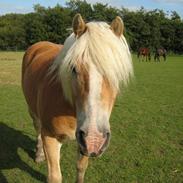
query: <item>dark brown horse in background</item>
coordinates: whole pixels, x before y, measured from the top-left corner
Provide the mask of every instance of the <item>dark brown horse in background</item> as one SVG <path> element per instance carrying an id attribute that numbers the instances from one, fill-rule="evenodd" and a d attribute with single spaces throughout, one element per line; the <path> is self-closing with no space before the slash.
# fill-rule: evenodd
<path id="1" fill-rule="evenodd" d="M 155 61 L 160 62 L 160 57 L 162 56 L 165 62 L 166 60 L 166 53 L 167 53 L 166 49 L 162 48 L 159 48 L 155 50 L 154 61 L 157 62 Z"/>
<path id="2" fill-rule="evenodd" d="M 139 49 L 137 55 L 137 56 L 139 60 L 140 62 L 140 60 L 144 61 L 145 58 L 146 62 L 149 60 L 150 62 L 151 58 L 151 53 L 149 48 L 142 47 L 140 48 Z"/>

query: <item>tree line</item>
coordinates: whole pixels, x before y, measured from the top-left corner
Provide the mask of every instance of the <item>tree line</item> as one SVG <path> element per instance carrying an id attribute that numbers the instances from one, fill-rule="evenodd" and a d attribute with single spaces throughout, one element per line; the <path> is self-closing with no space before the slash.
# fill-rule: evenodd
<path id="1" fill-rule="evenodd" d="M 58 4 L 52 8 L 46 8 L 38 4 L 34 6 L 34 12 L 25 14 L 8 14 L 0 16 L 0 50 L 5 50 L 15 48 L 18 50 L 25 50 L 29 46 L 39 41 L 45 40 L 57 43 L 63 44 L 66 37 L 70 34 L 72 21 L 73 16 L 77 13 L 81 13 L 86 22 L 93 21 L 105 21 L 109 23 L 117 16 L 121 16 L 125 24 L 125 35 L 132 51 L 137 51 L 141 47 L 148 47 L 152 49 L 155 49 L 159 47 L 164 47 L 168 51 L 176 53 L 183 53 L 183 21 L 176 11 L 172 11 L 169 15 L 162 10 L 157 9 L 150 11 L 145 10 L 143 7 L 136 11 L 131 11 L 123 7 L 119 8 L 112 7 L 105 4 L 99 3 L 91 4 L 85 1 L 77 0 L 70 0 L 64 7 Z"/>

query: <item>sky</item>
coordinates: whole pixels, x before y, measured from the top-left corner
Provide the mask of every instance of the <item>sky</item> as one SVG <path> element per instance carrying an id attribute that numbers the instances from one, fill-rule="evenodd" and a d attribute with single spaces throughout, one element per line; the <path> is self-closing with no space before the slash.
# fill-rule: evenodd
<path id="1" fill-rule="evenodd" d="M 112 6 L 118 7 L 118 8 L 122 7 L 122 6 L 131 10 L 136 10 L 143 6 L 146 10 L 158 9 L 156 8 L 161 9 L 165 12 L 177 11 L 179 15 L 183 18 L 183 0 L 87 0 L 87 2 L 92 3 L 100 2 L 102 3 L 106 3 Z M 67 0 L 5 0 L 0 0 L 0 15 L 8 13 L 25 13 L 32 12 L 33 10 L 33 5 L 35 4 L 39 4 L 46 7 L 53 7 L 57 4 L 60 4 L 64 6 Z"/>

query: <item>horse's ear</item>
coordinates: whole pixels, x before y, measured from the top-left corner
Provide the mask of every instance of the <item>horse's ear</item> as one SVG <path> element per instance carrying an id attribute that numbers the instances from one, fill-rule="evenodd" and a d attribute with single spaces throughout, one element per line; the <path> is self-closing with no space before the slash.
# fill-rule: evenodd
<path id="1" fill-rule="evenodd" d="M 123 34 L 124 30 L 124 24 L 122 19 L 118 16 L 112 21 L 111 26 L 111 28 L 115 35 L 119 37 Z"/>
<path id="2" fill-rule="evenodd" d="M 75 34 L 75 35 L 79 37 L 80 36 L 84 33 L 86 29 L 86 25 L 81 15 L 79 13 L 74 16 L 72 24 L 73 30 Z"/>

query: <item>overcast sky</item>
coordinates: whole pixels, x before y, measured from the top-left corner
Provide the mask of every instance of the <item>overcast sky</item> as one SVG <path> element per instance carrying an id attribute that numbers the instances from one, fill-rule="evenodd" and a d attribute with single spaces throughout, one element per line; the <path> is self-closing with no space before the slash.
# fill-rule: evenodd
<path id="1" fill-rule="evenodd" d="M 139 9 L 142 5 L 145 9 L 150 10 L 158 8 L 159 9 L 163 9 L 165 12 L 169 11 L 177 11 L 182 18 L 183 18 L 183 0 L 87 0 L 87 2 L 94 3 L 99 2 L 104 3 L 108 3 L 108 4 L 113 6 L 120 7 L 122 6 L 129 9 L 134 10 Z M 0 0 L 0 14 L 13 13 L 25 13 L 32 12 L 33 10 L 33 5 L 38 3 L 46 7 L 50 6 L 51 7 L 56 6 L 54 5 L 59 4 L 64 5 L 67 0 Z"/>

